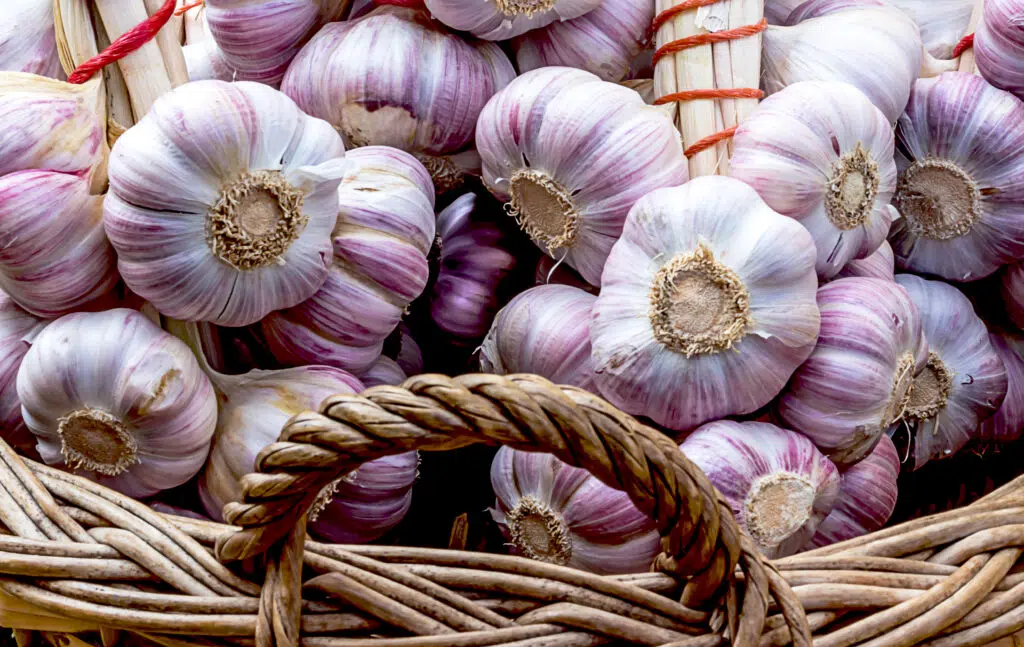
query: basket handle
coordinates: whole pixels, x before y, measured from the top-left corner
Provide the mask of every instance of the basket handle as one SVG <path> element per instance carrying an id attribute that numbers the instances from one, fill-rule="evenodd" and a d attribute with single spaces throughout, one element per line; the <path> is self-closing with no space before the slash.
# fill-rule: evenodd
<path id="1" fill-rule="evenodd" d="M 303 543 L 305 539 L 305 515 L 323 487 L 372 459 L 417 449 L 429 451 L 452 449 L 476 443 L 502 444 L 519 450 L 549 452 L 570 465 L 584 468 L 608 485 L 625 491 L 636 506 L 654 521 L 662 537 L 663 552 L 655 561 L 656 568 L 688 579 L 681 602 L 692 607 L 709 607 L 729 592 L 729 631 L 735 644 L 757 644 L 772 592 L 783 609 L 801 609 L 795 597 L 736 524 L 730 510 L 703 473 L 681 453 L 672 439 L 624 414 L 594 394 L 574 387 L 557 386 L 538 376 L 473 374 L 452 378 L 441 375 L 423 375 L 406 380 L 401 387 L 376 386 L 358 395 L 336 395 L 324 401 L 320 413 L 297 414 L 285 427 L 278 442 L 264 448 L 256 458 L 256 472 L 242 478 L 244 501 L 226 504 L 223 517 L 243 530 L 223 535 L 217 541 L 217 555 L 223 562 L 267 553 L 267 572 L 256 639 L 258 647 L 297 645 Z M 801 613 L 795 610 L 794 638 L 810 637 Z M 734 580 L 737 564 L 744 572 L 745 587 L 739 591 Z"/>

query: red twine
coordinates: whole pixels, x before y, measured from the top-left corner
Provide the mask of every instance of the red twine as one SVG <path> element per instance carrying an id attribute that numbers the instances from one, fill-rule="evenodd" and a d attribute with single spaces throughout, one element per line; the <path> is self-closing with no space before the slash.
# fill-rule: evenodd
<path id="1" fill-rule="evenodd" d="M 119 60 L 138 49 L 151 40 L 170 19 L 174 11 L 176 0 L 167 0 L 158 11 L 141 23 L 119 37 L 102 52 L 79 65 L 68 78 L 68 83 L 79 84 L 85 83 L 97 72 L 106 66 Z"/>
<path id="2" fill-rule="evenodd" d="M 975 34 L 972 33 L 965 36 L 955 47 L 952 52 L 952 58 L 959 58 L 965 50 L 973 47 L 974 38 Z"/>
<path id="3" fill-rule="evenodd" d="M 189 3 L 184 5 L 176 10 L 174 13 L 175 16 L 182 16 L 190 10 L 194 8 L 202 6 L 205 4 L 205 0 L 196 0 L 195 2 Z"/>

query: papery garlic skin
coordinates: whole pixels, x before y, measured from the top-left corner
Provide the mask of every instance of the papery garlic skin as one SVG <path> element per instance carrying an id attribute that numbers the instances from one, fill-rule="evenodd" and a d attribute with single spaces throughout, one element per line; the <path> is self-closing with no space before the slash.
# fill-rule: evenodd
<path id="1" fill-rule="evenodd" d="M 804 548 L 808 549 L 827 545 L 865 535 L 882 528 L 891 516 L 897 501 L 897 479 L 900 469 L 900 460 L 895 446 L 887 434 L 883 434 L 874 449 L 864 459 L 840 472 L 839 494 L 833 508 L 819 525 L 815 534 Z"/>
<path id="2" fill-rule="evenodd" d="M 737 422 L 722 420 L 703 425 L 687 437 L 680 446 L 683 453 L 701 469 L 732 509 L 739 525 L 750 534 L 760 551 L 770 558 L 782 557 L 799 551 L 814 534 L 817 527 L 833 508 L 840 491 L 839 471 L 807 438 L 797 433 L 762 422 Z"/>
<path id="3" fill-rule="evenodd" d="M 30 73 L 57 79 L 66 78 L 58 55 L 54 25 L 52 0 L 10 0 L 0 10 L 0 70 L 5 70 Z"/>
<path id="4" fill-rule="evenodd" d="M 887 241 L 883 242 L 875 252 L 865 258 L 852 260 L 837 274 L 835 278 L 854 277 L 864 277 L 894 280 L 895 272 L 895 258 L 891 247 Z"/>
<path id="5" fill-rule="evenodd" d="M 989 334 L 989 340 L 996 354 L 1000 357 L 1007 374 L 1007 386 L 1006 395 L 998 410 L 978 427 L 975 437 L 982 442 L 992 442 L 1003 443 L 1017 440 L 1024 432 L 1024 338 L 1016 334 L 1000 333 L 994 332 Z"/>
<path id="6" fill-rule="evenodd" d="M 547 66 L 564 66 L 577 68 L 593 73 L 605 81 L 618 82 L 628 77 L 633 61 L 644 48 L 649 27 L 654 17 L 654 3 L 635 0 L 603 0 L 595 9 L 575 19 L 554 22 L 541 29 L 530 31 L 515 40 L 514 45 L 519 71 L 524 72 Z"/>
<path id="7" fill-rule="evenodd" d="M 477 125 L 477 148 L 483 161 L 483 178 L 488 191 L 509 204 L 508 210 L 544 252 L 567 263 L 594 285 L 600 284 L 602 267 L 633 203 L 653 189 L 683 184 L 689 177 L 679 132 L 660 109 L 646 105 L 636 91 L 603 81 L 588 72 L 562 67 L 547 67 L 522 74 L 486 104 Z"/>
<path id="8" fill-rule="evenodd" d="M 1024 100 L 1024 66 L 1020 65 L 1024 57 L 1024 5 L 1018 0 L 985 0 L 983 7 L 983 16 L 977 28 L 974 43 L 974 52 L 979 73 L 994 86 L 1010 92 Z"/>
<path id="9" fill-rule="evenodd" d="M 591 324 L 592 357 L 601 393 L 615 405 L 632 414 L 648 416 L 661 425 L 681 431 L 724 416 L 754 412 L 774 398 L 813 349 L 819 326 L 814 266 L 815 250 L 811 236 L 798 222 L 772 211 L 750 187 L 736 179 L 720 176 L 698 177 L 681 187 L 653 191 L 639 200 L 629 213 L 623 234 L 608 256 Z"/>
<path id="10" fill-rule="evenodd" d="M 118 267 L 127 285 L 167 316 L 188 321 L 206 321 L 227 326 L 248 326 L 273 311 L 296 305 L 313 295 L 327 278 L 333 230 L 338 214 L 337 187 L 345 170 L 343 141 L 327 122 L 304 115 L 287 96 L 262 84 L 209 80 L 186 84 L 161 97 L 146 116 L 119 138 L 110 155 L 110 190 L 104 203 L 104 228 L 118 255 Z"/>
<path id="11" fill-rule="evenodd" d="M 412 504 L 413 486 L 418 473 L 419 458 L 417 452 L 413 451 L 381 458 L 366 463 L 336 483 L 332 500 L 318 515 L 310 527 L 311 532 L 329 542 L 347 544 L 368 542 L 379 538 L 397 525 L 405 516 Z"/>
<path id="12" fill-rule="evenodd" d="M 922 60 L 922 45 L 917 27 L 905 13 L 890 6 L 864 6 L 838 11 L 803 21 L 791 26 L 769 26 L 763 35 L 762 62 L 762 88 L 770 95 L 798 81 L 837 81 L 849 83 L 863 92 L 891 123 L 896 121 L 906 105 L 911 86 L 918 77 Z"/>
<path id="13" fill-rule="evenodd" d="M 16 382 L 26 427 L 37 437 L 39 453 L 46 463 L 80 469 L 83 475 L 131 497 L 142 498 L 185 483 L 200 470 L 206 460 L 218 413 L 213 387 L 187 346 L 136 311 L 121 308 L 102 312 L 69 314 L 51 323 L 39 333 L 22 362 Z"/>
<path id="14" fill-rule="evenodd" d="M 421 374 L 424 368 L 424 358 L 420 347 L 412 335 L 408 327 L 404 323 L 399 325 L 397 330 L 400 334 L 398 351 L 394 354 L 395 360 L 399 367 L 404 371 L 407 376 L 413 376 Z"/>
<path id="15" fill-rule="evenodd" d="M 923 370 L 928 360 L 929 347 L 922 328 L 921 316 L 906 290 L 891 280 L 855 277 L 835 280 L 818 289 L 817 300 L 821 315 L 821 329 L 814 351 L 796 371 L 778 401 L 777 413 L 787 426 L 806 435 L 839 466 L 850 465 L 867 456 L 883 434 L 899 422 L 908 405 L 915 376 Z"/>
<path id="16" fill-rule="evenodd" d="M 373 146 L 356 149 L 347 154 L 348 169 L 338 191 L 340 210 L 332 237 L 333 257 L 328 257 L 328 278 L 313 296 L 292 308 L 273 313 L 262 321 L 261 328 L 275 357 L 284 365 L 323 364 L 359 373 L 367 369 L 382 352 L 385 339 L 396 328 L 407 306 L 424 290 L 428 279 L 427 257 L 435 236 L 434 193 L 427 170 L 409 154 L 393 148 Z"/>
<path id="17" fill-rule="evenodd" d="M 4 440 L 13 447 L 22 452 L 34 452 L 35 438 L 28 430 L 24 423 L 21 412 L 21 404 L 17 394 L 16 378 L 22 361 L 35 337 L 50 322 L 34 316 L 21 308 L 7 294 L 0 292 L 0 429 Z"/>
<path id="18" fill-rule="evenodd" d="M 582 290 L 566 285 L 551 284 L 530 288 L 519 294 L 500 310 L 480 349 L 480 366 L 482 371 L 496 374 L 529 373 L 539 375 L 557 384 L 569 384 L 598 394 L 591 356 L 590 322 L 596 297 Z"/>
<path id="19" fill-rule="evenodd" d="M 912 272 L 932 274 L 954 281 L 974 281 L 993 273 L 999 266 L 1024 257 L 1024 103 L 1011 94 L 993 87 L 977 75 L 955 72 L 917 80 L 904 115 L 900 117 L 896 132 L 896 161 L 900 173 L 894 203 L 903 217 L 895 222 L 889 238 L 899 267 Z"/>
<path id="20" fill-rule="evenodd" d="M 600 574 L 625 574 L 647 571 L 660 550 L 660 538 L 652 521 L 634 505 L 625 492 L 609 487 L 583 469 L 572 467 L 550 454 L 523 452 L 503 447 L 496 454 L 491 467 L 491 483 L 497 498 L 491 515 L 516 552 L 528 558 Z"/>
<path id="21" fill-rule="evenodd" d="M 979 424 L 998 410 L 1007 390 L 1007 373 L 1002 361 L 992 346 L 986 326 L 975 313 L 969 300 L 956 288 L 941 281 L 928 280 L 909 274 L 897 274 L 895 281 L 907 291 L 921 315 L 922 327 L 930 351 L 926 369 L 916 376 L 903 419 L 913 434 L 912 468 L 917 469 L 931 459 L 949 458 L 970 440 Z"/>
<path id="22" fill-rule="evenodd" d="M 496 0 L 492 1 L 468 0 L 425 0 L 425 4 L 433 16 L 455 30 L 469 32 L 480 38 L 491 41 L 506 40 L 559 21 L 565 21 L 577 18 L 600 7 L 602 0 Z"/>
<path id="23" fill-rule="evenodd" d="M 1001 295 L 1005 311 L 1011 320 L 1019 329 L 1024 330 L 1024 263 L 1012 263 L 1004 267 L 1001 274 Z"/>
<path id="24" fill-rule="evenodd" d="M 896 186 L 896 168 L 893 156 L 894 139 L 889 121 L 857 88 L 843 82 L 796 82 L 764 100 L 739 127 L 733 140 L 730 175 L 751 185 L 772 209 L 797 220 L 811 233 L 817 248 L 816 272 L 824 281 L 836 275 L 849 261 L 871 255 L 886 238 L 896 211 L 889 203 Z"/>

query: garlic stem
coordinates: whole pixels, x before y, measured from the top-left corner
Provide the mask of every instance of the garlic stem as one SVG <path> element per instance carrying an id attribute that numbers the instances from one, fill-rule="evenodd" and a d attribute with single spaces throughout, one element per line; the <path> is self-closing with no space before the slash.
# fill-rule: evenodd
<path id="1" fill-rule="evenodd" d="M 155 39 L 158 46 L 172 87 L 176 87 L 189 81 L 180 37 L 183 29 L 183 18 L 175 12 L 164 27 L 157 33 Z M 163 0 L 144 0 L 147 13 L 152 15 L 164 4 Z"/>
<path id="2" fill-rule="evenodd" d="M 141 119 L 149 110 L 158 97 L 172 89 L 171 81 L 157 42 L 151 41 L 118 61 L 118 66 L 125 78 L 136 120 Z M 95 4 L 99 12 L 108 35 L 113 41 L 149 17 L 142 0 L 95 0 Z"/>

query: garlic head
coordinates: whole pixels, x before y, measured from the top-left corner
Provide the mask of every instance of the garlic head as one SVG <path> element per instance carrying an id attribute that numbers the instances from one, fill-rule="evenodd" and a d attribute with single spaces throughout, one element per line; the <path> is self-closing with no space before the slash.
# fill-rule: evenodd
<path id="1" fill-rule="evenodd" d="M 986 442 L 997 442 L 1002 443 L 1017 440 L 1024 432 L 1024 338 L 1016 334 L 993 332 L 988 336 L 993 348 L 1002 361 L 1007 374 L 1007 389 L 1005 398 L 997 411 L 980 425 L 975 435 L 977 439 Z"/>
<path id="2" fill-rule="evenodd" d="M 883 242 L 875 252 L 865 258 L 852 260 L 837 274 L 835 278 L 854 277 L 870 277 L 888 280 L 894 280 L 895 270 L 895 258 L 891 247 L 887 241 Z"/>
<path id="3" fill-rule="evenodd" d="M 1016 325 L 1018 329 L 1024 330 L 1024 263 L 1012 263 L 1004 267 L 1001 272 L 1001 295 L 1004 308 L 1011 321 Z"/>
<path id="4" fill-rule="evenodd" d="M 1024 101 L 1024 66 L 1020 65 L 1024 57 L 1024 5 L 1018 0 L 984 0 L 983 16 L 977 28 L 974 43 L 974 52 L 979 73 L 994 86 L 1010 92 Z"/>
<path id="5" fill-rule="evenodd" d="M 0 70 L 6 70 L 30 73 L 57 79 L 65 78 L 58 54 L 54 24 L 52 0 L 12 0 L 0 8 Z"/>
<path id="6" fill-rule="evenodd" d="M 425 4 L 433 16 L 454 30 L 469 32 L 480 38 L 491 41 L 506 40 L 559 21 L 565 21 L 579 17 L 601 6 L 601 0 L 497 0 L 491 1 L 469 0 L 425 0 Z"/>
<path id="7" fill-rule="evenodd" d="M 4 440 L 21 452 L 30 454 L 34 453 L 35 437 L 28 431 L 21 414 L 21 405 L 18 396 L 16 379 L 21 363 L 35 337 L 50 322 L 35 316 L 20 308 L 7 294 L 0 292 L 0 429 Z"/>

